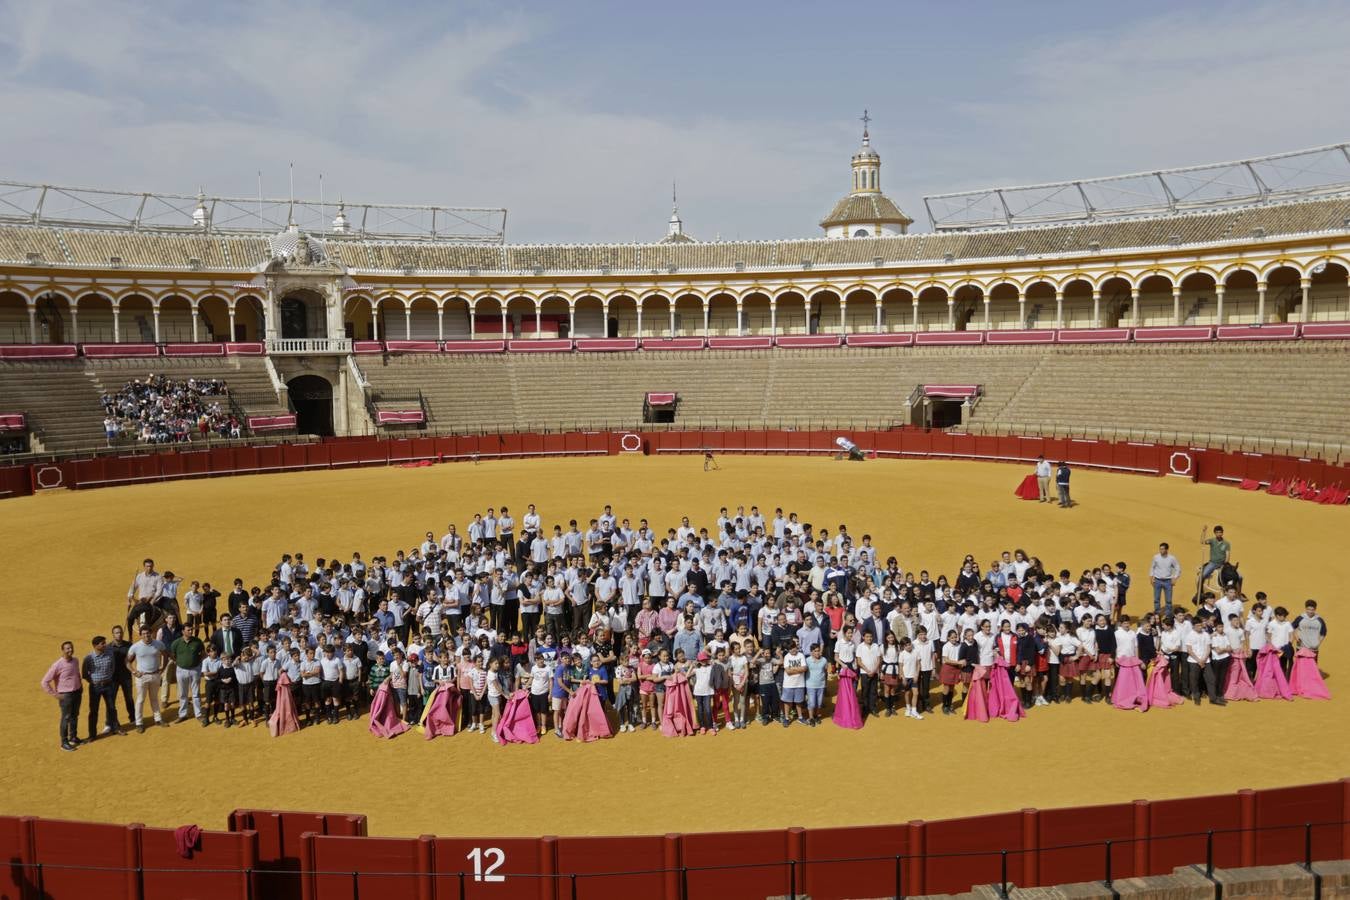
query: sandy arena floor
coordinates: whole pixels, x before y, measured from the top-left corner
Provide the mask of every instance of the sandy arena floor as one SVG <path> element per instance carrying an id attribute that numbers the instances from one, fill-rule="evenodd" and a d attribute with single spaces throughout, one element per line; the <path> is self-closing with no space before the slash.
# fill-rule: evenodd
<path id="1" fill-rule="evenodd" d="M 366 813 L 373 834 L 538 834 L 539 818 L 495 816 L 490 825 L 447 811 L 460 806 L 405 802 L 428 777 L 480 795 L 479 780 L 547 805 L 569 802 L 604 784 L 607 813 L 549 817 L 551 833 L 632 833 L 885 823 L 980 814 L 1014 806 L 1065 806 L 1305 783 L 1350 775 L 1350 729 L 1339 676 L 1350 664 L 1350 606 L 1339 591 L 1350 511 L 1174 479 L 1077 472 L 1073 510 L 1015 500 L 1020 467 L 962 462 L 886 461 L 850 464 L 824 459 L 723 457 L 721 472 L 702 473 L 700 459 L 623 457 L 253 476 L 50 494 L 0 502 L 0 537 L 12 574 L 0 612 L 8 649 L 0 700 L 10 717 L 0 735 L 0 813 L 220 828 L 236 806 Z M 1128 611 L 1139 613 L 1152 603 L 1145 570 L 1159 540 L 1169 540 L 1189 573 L 1199 561 L 1202 524 L 1224 523 L 1248 583 L 1297 613 L 1306 597 L 1318 597 L 1332 633 L 1322 660 L 1333 702 L 1276 702 L 1131 713 L 1080 704 L 1035 710 L 1021 723 L 974 724 L 955 719 L 873 719 L 862 732 L 773 727 L 678 741 L 647 732 L 585 746 L 549 739 L 535 747 L 497 747 L 484 735 L 425 741 L 415 732 L 388 743 L 371 737 L 364 722 L 318 727 L 275 741 L 264 730 L 174 727 L 100 741 L 67 755 L 57 750 L 57 706 L 37 685 L 65 638 L 87 653 L 89 638 L 123 619 L 126 588 L 144 555 L 189 580 L 257 583 L 285 551 L 344 559 L 409 547 L 453 520 L 463 532 L 470 512 L 507 503 L 519 517 L 528 502 L 536 502 L 546 525 L 594 515 L 609 501 L 620 517 L 648 517 L 661 531 L 687 513 L 696 525 L 712 525 L 720 505 L 796 509 L 804 521 L 873 535 L 883 555 L 896 554 L 904 567 L 953 574 L 967 551 L 984 564 L 1001 550 L 1022 547 L 1050 566 L 1074 570 L 1123 558 L 1136 576 Z M 793 802 L 804 777 L 816 784 L 862 771 L 880 775 L 894 790 L 842 802 Z M 965 773 L 986 771 L 995 756 L 1002 771 L 1019 772 L 1016 799 Z M 1200 759 L 1213 761 L 1203 785 L 1193 775 Z M 631 791 L 614 794 L 616 772 Z M 257 777 L 259 764 L 282 776 Z"/>

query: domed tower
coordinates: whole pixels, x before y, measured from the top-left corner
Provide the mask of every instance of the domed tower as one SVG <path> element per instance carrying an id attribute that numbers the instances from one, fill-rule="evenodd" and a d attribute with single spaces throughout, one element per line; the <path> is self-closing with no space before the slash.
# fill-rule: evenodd
<path id="1" fill-rule="evenodd" d="M 864 125 L 861 147 L 851 160 L 852 186 L 850 193 L 839 201 L 820 224 L 829 238 L 868 237 L 905 234 L 913 221 L 881 192 L 879 154 L 871 147 L 868 125 L 871 119 L 865 110 L 862 120 Z"/>

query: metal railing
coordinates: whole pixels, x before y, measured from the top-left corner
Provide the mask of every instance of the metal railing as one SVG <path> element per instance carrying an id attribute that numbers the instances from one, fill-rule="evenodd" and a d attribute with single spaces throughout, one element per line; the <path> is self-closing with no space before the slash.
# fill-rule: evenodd
<path id="1" fill-rule="evenodd" d="M 352 352 L 352 339 L 345 338 L 271 338 L 266 340 L 266 349 L 269 354 L 286 355 L 343 354 Z"/>
<path id="2" fill-rule="evenodd" d="M 1041 886 L 1039 871 L 1030 880 L 1037 884 L 1018 885 L 1009 864 L 1021 863 L 1025 872 L 1025 857 L 1035 854 L 1077 852 L 1072 862 L 1057 857 L 1055 864 L 1100 877 L 1075 883 L 1097 883 L 1112 891 L 1119 873 L 1118 851 L 1132 852 L 1142 842 L 1143 871 L 1136 865 L 1127 866 L 1130 878 L 1172 875 L 1171 871 L 1154 872 L 1148 861 L 1155 844 L 1161 843 L 1171 856 L 1191 860 L 1174 868 L 1188 868 L 1215 885 L 1217 868 L 1216 838 L 1294 831 L 1302 846 L 1283 855 L 1261 854 L 1262 865 L 1296 865 L 1312 876 L 1316 885 L 1321 883 L 1313 863 L 1338 861 L 1337 855 L 1314 859 L 1314 829 L 1330 829 L 1338 849 L 1346 820 L 1244 828 L 1214 829 L 1135 838 L 1106 839 L 1041 846 L 941 853 L 868 855 L 713 865 L 617 869 L 609 871 L 536 873 L 487 870 L 407 871 L 306 868 L 302 861 L 285 868 L 181 868 L 103 866 L 9 860 L 12 878 L 37 896 L 64 900 L 65 894 L 48 893 L 50 873 L 88 872 L 91 882 L 118 873 L 135 873 L 140 884 L 146 875 L 167 875 L 179 880 L 200 875 L 218 887 L 223 875 L 239 878 L 241 900 L 269 896 L 277 886 L 308 882 L 304 895 L 321 899 L 327 896 L 360 897 L 363 881 L 376 897 L 400 889 L 387 879 L 420 879 L 429 896 L 453 896 L 457 900 L 498 895 L 501 884 L 516 880 L 550 880 L 549 895 L 570 900 L 582 900 L 595 895 L 615 896 L 613 879 L 662 878 L 667 896 L 673 891 L 680 900 L 726 899 L 741 896 L 721 878 L 710 884 L 698 876 L 771 869 L 774 884 L 757 886 L 755 895 L 774 889 L 788 900 L 806 900 L 812 877 L 863 882 L 875 889 L 884 878 L 894 900 L 904 900 L 916 882 L 924 892 L 950 883 L 927 875 L 933 861 L 957 859 L 970 880 L 954 887 L 960 891 L 988 883 L 999 897 L 1008 898 L 1014 888 Z M 1254 846 L 1249 852 L 1229 848 L 1227 856 L 1241 866 L 1256 864 Z M 994 862 L 998 867 L 997 881 L 970 874 L 981 871 L 991 874 Z M 815 873 L 838 865 L 846 869 L 824 876 Z M 885 866 L 884 877 L 875 867 L 864 877 L 861 866 Z M 624 887 L 636 893 L 640 888 L 630 883 Z"/>

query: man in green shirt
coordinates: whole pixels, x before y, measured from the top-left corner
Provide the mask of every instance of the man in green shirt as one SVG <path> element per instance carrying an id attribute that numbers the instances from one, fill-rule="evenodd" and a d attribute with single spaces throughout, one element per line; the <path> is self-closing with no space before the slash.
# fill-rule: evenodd
<path id="1" fill-rule="evenodd" d="M 1220 525 L 1216 525 L 1213 530 L 1213 537 L 1209 537 L 1209 530 L 1207 525 L 1202 532 L 1202 544 L 1209 546 L 1209 559 L 1205 564 L 1202 571 L 1202 589 L 1208 587 L 1208 581 L 1211 575 L 1219 570 L 1228 562 L 1231 551 L 1231 544 L 1224 539 L 1224 528 Z"/>
<path id="2" fill-rule="evenodd" d="M 203 717 L 200 694 L 201 672 L 201 662 L 205 655 L 205 645 L 197 635 L 197 627 L 193 625 L 173 641 L 168 649 L 176 667 L 176 678 L 179 695 L 178 723 L 185 722 L 188 717 L 188 705 L 190 697 L 194 716 L 201 721 Z"/>

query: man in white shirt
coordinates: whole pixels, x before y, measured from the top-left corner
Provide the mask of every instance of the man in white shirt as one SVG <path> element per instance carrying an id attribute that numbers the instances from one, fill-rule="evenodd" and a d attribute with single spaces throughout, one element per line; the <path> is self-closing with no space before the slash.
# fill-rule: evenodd
<path id="1" fill-rule="evenodd" d="M 1038 456 L 1035 471 L 1038 486 L 1039 502 L 1051 502 L 1050 489 L 1050 481 L 1052 473 L 1052 465 L 1042 456 Z"/>
<path id="2" fill-rule="evenodd" d="M 1187 657 L 1187 690 L 1196 705 L 1201 705 L 1201 683 L 1203 679 L 1204 689 L 1212 705 L 1226 705 L 1226 700 L 1219 696 L 1216 669 L 1212 656 L 1212 637 L 1207 624 L 1198 624 L 1184 640 L 1184 646 Z"/>
<path id="3" fill-rule="evenodd" d="M 1150 569 L 1150 582 L 1153 587 L 1154 609 L 1155 613 L 1163 614 L 1160 607 L 1160 597 L 1166 596 L 1166 616 L 1171 616 L 1173 612 L 1173 590 L 1175 582 L 1182 574 L 1181 566 L 1176 557 L 1170 554 L 1169 544 L 1164 542 L 1159 545 L 1159 551 L 1152 559 Z"/>

